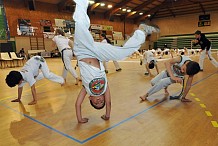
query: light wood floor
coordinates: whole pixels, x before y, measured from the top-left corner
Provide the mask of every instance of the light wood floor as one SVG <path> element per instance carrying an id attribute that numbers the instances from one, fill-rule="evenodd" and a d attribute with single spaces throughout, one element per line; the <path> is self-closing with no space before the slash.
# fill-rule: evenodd
<path id="1" fill-rule="evenodd" d="M 200 72 L 194 79 L 194 85 L 187 97 L 194 101 L 191 103 L 182 103 L 179 101 L 173 101 L 167 100 L 163 102 L 157 101 L 152 101 L 153 99 L 165 97 L 162 90 L 152 97 L 150 102 L 146 102 L 140 103 L 139 96 L 145 93 L 151 87 L 150 84 L 151 77 L 144 76 L 145 69 L 139 65 L 139 61 L 127 62 L 121 62 L 120 64 L 123 70 L 117 73 L 112 63 L 109 63 L 109 72 L 108 77 L 112 98 L 112 108 L 111 119 L 105 122 L 100 117 L 106 110 L 95 110 L 90 106 L 88 98 L 83 102 L 82 109 L 83 116 L 89 118 L 89 122 L 85 124 L 78 124 L 76 118 L 74 105 L 81 86 L 74 85 L 75 81 L 68 73 L 67 83 L 64 87 L 60 87 L 60 85 L 49 81 L 45 79 L 37 82 L 36 87 L 38 98 L 38 104 L 30 107 L 28 104 L 32 99 L 30 88 L 25 86 L 21 104 L 15 103 L 9 101 L 17 96 L 17 88 L 10 88 L 5 85 L 5 77 L 11 69 L 0 69 L 0 146 L 78 146 L 82 145 L 87 146 L 218 146 L 218 126 L 216 122 L 218 122 L 218 71 L 206 58 L 204 72 Z M 63 65 L 60 59 L 46 59 L 50 70 L 60 75 L 61 74 Z M 181 88 L 180 84 L 170 85 L 169 90 L 171 94 L 178 92 Z M 165 69 L 161 60 L 158 64 L 161 70 Z M 213 56 L 218 60 L 217 54 Z M 196 60 L 197 56 L 192 59 Z M 73 66 L 77 62 L 73 62 Z M 19 68 L 14 69 L 19 71 Z"/>

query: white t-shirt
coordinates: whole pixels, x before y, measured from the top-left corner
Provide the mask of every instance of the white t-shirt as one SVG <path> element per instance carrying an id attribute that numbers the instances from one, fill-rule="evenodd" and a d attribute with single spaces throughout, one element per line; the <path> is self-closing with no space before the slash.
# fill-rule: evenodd
<path id="1" fill-rule="evenodd" d="M 101 61 L 100 64 L 100 69 L 90 65 L 82 61 L 79 61 L 78 64 L 80 68 L 80 71 L 83 85 L 85 88 L 88 94 L 92 96 L 99 96 L 105 93 L 105 92 L 107 88 L 107 80 L 104 67 Z"/>
<path id="2" fill-rule="evenodd" d="M 183 77 L 184 75 L 185 74 L 181 72 L 181 68 L 183 64 L 187 61 L 193 61 L 188 57 L 183 55 L 182 54 L 180 63 L 177 63 L 171 66 L 171 68 L 173 72 L 174 76 L 178 76 Z"/>
<path id="3" fill-rule="evenodd" d="M 56 44 L 58 48 L 58 49 L 60 53 L 63 49 L 67 48 L 71 48 L 68 43 L 69 43 L 69 39 L 64 36 L 60 35 L 55 36 L 52 40 L 56 43 Z"/>
<path id="4" fill-rule="evenodd" d="M 100 42 L 102 43 L 107 43 L 107 40 L 105 39 Z"/>
<path id="5" fill-rule="evenodd" d="M 152 51 L 148 50 L 149 51 L 145 51 L 143 54 L 144 62 L 144 64 L 150 63 L 150 61 L 154 60 L 155 64 L 156 63 L 156 59 L 154 57 L 154 53 L 153 55 Z"/>
<path id="6" fill-rule="evenodd" d="M 20 72 L 22 76 L 24 81 L 22 81 L 22 82 L 19 86 L 19 87 L 23 87 L 26 82 L 29 83 L 30 87 L 31 86 L 36 83 L 35 77 L 37 77 L 39 73 L 40 65 L 43 62 L 45 62 L 44 58 L 40 56 L 35 56 L 33 57 L 27 61 L 25 65 L 22 68 Z"/>

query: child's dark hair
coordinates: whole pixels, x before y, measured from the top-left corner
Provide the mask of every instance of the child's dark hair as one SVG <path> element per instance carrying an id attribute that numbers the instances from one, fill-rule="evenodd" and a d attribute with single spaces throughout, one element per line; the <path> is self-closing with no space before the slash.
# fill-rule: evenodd
<path id="1" fill-rule="evenodd" d="M 190 76 L 197 74 L 200 70 L 200 67 L 198 63 L 194 61 L 191 61 L 187 63 L 186 67 L 186 71 L 187 75 L 191 75 Z"/>
<path id="2" fill-rule="evenodd" d="M 8 86 L 10 87 L 14 87 L 19 84 L 19 83 L 23 78 L 20 72 L 16 71 L 11 71 L 7 76 L 5 80 Z"/>
<path id="3" fill-rule="evenodd" d="M 105 100 L 102 106 L 100 107 L 95 106 L 91 100 L 90 99 L 90 104 L 96 109 L 100 110 L 100 109 L 104 108 L 105 104 Z"/>
<path id="4" fill-rule="evenodd" d="M 149 66 L 148 64 L 149 69 L 153 69 L 155 65 L 154 60 L 150 61 Z"/>
<path id="5" fill-rule="evenodd" d="M 106 37 L 106 34 L 102 33 L 101 35 L 105 40 L 106 38 L 107 43 L 112 44 L 110 40 Z"/>

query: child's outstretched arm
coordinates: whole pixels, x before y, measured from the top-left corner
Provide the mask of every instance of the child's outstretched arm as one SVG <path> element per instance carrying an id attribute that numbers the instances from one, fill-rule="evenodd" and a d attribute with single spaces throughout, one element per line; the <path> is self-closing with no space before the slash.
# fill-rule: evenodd
<path id="1" fill-rule="evenodd" d="M 156 67 L 157 74 L 159 74 L 159 70 L 157 64 L 155 64 L 155 69 Z"/>
<path id="2" fill-rule="evenodd" d="M 193 79 L 193 76 L 189 76 L 187 80 L 186 86 L 184 90 L 183 95 L 181 99 L 182 102 L 191 102 L 191 100 L 185 98 L 189 91 L 190 90 Z"/>
<path id="3" fill-rule="evenodd" d="M 33 105 L 37 103 L 37 99 L 35 87 L 35 85 L 34 83 L 31 87 L 32 97 L 33 95 L 33 101 L 27 104 L 29 105 Z"/>
<path id="4" fill-rule="evenodd" d="M 11 101 L 12 102 L 21 102 L 21 98 L 23 89 L 23 87 L 18 87 L 18 98 Z"/>
<path id="5" fill-rule="evenodd" d="M 105 120 L 109 120 L 110 119 L 111 105 L 111 98 L 109 86 L 108 84 L 105 94 L 105 98 L 106 110 L 106 114 L 102 116 L 100 117 Z"/>
<path id="6" fill-rule="evenodd" d="M 181 56 L 178 57 L 170 59 L 169 60 L 165 62 L 165 66 L 169 75 L 173 81 L 174 80 L 176 83 L 182 83 L 182 79 L 178 77 L 175 77 L 173 74 L 172 69 L 171 71 L 171 66 L 176 63 L 179 63 L 181 60 Z"/>
<path id="7" fill-rule="evenodd" d="M 83 87 L 80 92 L 78 96 L 75 104 L 76 112 L 77 119 L 79 123 L 87 123 L 88 122 L 88 118 L 82 118 L 81 109 L 81 105 L 87 93 L 84 87 Z"/>

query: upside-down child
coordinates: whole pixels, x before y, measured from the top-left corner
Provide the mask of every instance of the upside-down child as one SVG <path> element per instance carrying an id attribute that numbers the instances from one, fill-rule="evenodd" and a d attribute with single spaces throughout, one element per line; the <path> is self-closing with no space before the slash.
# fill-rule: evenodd
<path id="1" fill-rule="evenodd" d="M 132 54 L 134 52 L 138 50 L 145 41 L 145 37 L 147 33 L 150 33 L 155 30 L 154 28 L 143 24 L 140 25 L 138 30 L 136 30 L 133 36 L 127 41 L 123 47 L 119 47 L 111 45 L 107 43 L 94 42 L 94 40 L 89 30 L 90 24 L 90 20 L 87 14 L 88 0 L 74 0 L 76 4 L 75 12 L 74 13 L 73 18 L 75 21 L 75 25 L 74 48 L 74 52 L 77 57 L 81 75 L 83 86 L 77 98 L 76 104 L 75 104 L 77 119 L 79 123 L 84 123 L 88 122 L 88 118 L 83 118 L 81 111 L 81 105 L 87 94 L 89 94 L 90 103 L 94 108 L 98 109 L 102 109 L 106 104 L 106 112 L 101 118 L 107 121 L 110 117 L 111 105 L 111 99 L 109 85 L 108 86 L 105 70 L 102 61 L 117 60 L 121 60 Z"/>
<path id="2" fill-rule="evenodd" d="M 189 57 L 185 56 L 178 56 L 180 57 L 173 58 L 165 62 L 165 64 L 166 70 L 163 71 L 150 81 L 152 86 L 145 95 L 144 95 L 140 97 L 142 101 L 145 101 L 151 95 L 161 90 L 161 89 L 165 89 L 165 93 L 168 94 L 167 87 L 172 84 L 175 83 L 182 83 L 183 79 L 186 76 L 184 75 L 188 75 L 188 77 L 186 85 L 183 93 L 181 99 L 182 102 L 191 102 L 191 100 L 187 99 L 186 96 L 190 90 L 194 75 L 198 73 L 200 71 L 200 67 L 198 63 L 194 61 L 192 61 Z"/>
<path id="3" fill-rule="evenodd" d="M 55 75 L 54 73 L 50 72 L 46 62 L 44 58 L 40 56 L 35 56 L 30 59 L 29 59 L 21 70 L 22 71 L 12 71 L 8 74 L 6 78 L 6 82 L 9 87 L 16 87 L 14 86 L 18 85 L 18 98 L 14 100 L 11 101 L 14 102 L 21 102 L 21 98 L 23 89 L 23 85 L 24 87 L 25 83 L 29 83 L 32 92 L 33 100 L 33 101 L 27 104 L 32 105 L 37 103 L 37 98 L 35 86 L 36 81 L 39 80 L 43 79 L 44 77 L 54 82 L 60 83 L 62 86 L 64 83 L 64 79 L 60 76 Z M 38 72 L 41 70 L 41 73 Z"/>

